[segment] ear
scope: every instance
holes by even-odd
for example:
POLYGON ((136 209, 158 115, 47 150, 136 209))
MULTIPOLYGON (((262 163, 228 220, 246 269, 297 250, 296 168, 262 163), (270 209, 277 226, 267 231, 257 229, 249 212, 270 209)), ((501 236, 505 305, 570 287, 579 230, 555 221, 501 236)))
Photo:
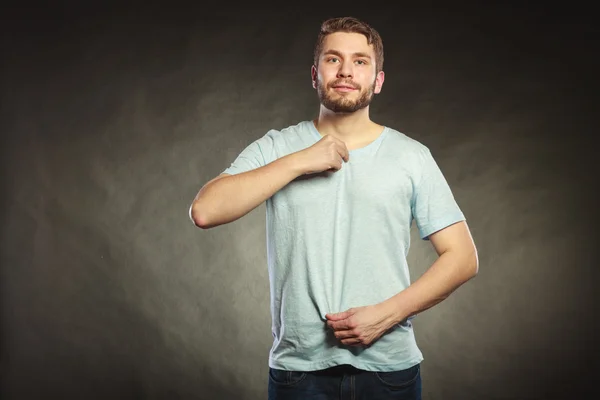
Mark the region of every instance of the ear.
POLYGON ((383 84, 385 79, 385 75, 383 71, 381 71, 377 74, 376 79, 376 83, 374 91, 375 94, 379 94, 381 92, 383 84))
POLYGON ((312 65, 311 70, 312 87, 315 89, 317 88, 317 69, 315 65, 312 65))

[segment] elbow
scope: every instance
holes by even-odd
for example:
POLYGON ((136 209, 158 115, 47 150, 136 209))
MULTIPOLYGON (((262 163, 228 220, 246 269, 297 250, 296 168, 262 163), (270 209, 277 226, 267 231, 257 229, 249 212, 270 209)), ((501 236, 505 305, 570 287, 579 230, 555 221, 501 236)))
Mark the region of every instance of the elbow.
POLYGON ((462 255, 456 254, 456 260, 455 264, 457 267, 457 272, 460 277, 461 284, 465 283, 474 278, 478 275, 479 268, 479 264, 476 250, 469 252, 464 252, 462 255))
POLYGON ((207 229, 211 227, 207 223, 204 215, 202 215, 202 209, 199 205, 195 200, 189 208, 189 217, 196 227, 203 229, 207 229))
POLYGON ((469 279, 471 279, 478 275, 479 269, 479 261, 478 257, 477 252, 476 250, 473 250, 468 259, 466 265, 467 263, 469 274, 469 279))

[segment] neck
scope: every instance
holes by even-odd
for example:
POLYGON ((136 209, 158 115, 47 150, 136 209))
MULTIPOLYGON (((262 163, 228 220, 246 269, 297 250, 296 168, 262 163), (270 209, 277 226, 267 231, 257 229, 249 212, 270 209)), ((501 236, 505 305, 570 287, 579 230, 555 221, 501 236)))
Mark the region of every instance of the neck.
POLYGON ((351 141, 364 137, 366 132, 371 132, 376 124, 370 120, 368 106, 353 113, 343 114, 335 113, 321 106, 318 119, 314 122, 319 132, 323 135, 331 135, 339 138, 345 141, 351 141))

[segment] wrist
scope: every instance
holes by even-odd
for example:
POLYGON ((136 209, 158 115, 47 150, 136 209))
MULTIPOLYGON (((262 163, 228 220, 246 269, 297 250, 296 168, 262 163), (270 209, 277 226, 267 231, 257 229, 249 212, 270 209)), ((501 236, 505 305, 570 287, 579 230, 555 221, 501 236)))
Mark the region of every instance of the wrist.
POLYGON ((390 298, 380 304, 384 314, 389 322, 389 325, 392 326, 397 324, 409 317, 408 313, 400 305, 397 296, 390 298))
POLYGON ((297 177, 306 174, 307 171, 302 157, 300 153, 296 152, 288 155, 284 157, 288 166, 293 173, 295 177, 297 177))

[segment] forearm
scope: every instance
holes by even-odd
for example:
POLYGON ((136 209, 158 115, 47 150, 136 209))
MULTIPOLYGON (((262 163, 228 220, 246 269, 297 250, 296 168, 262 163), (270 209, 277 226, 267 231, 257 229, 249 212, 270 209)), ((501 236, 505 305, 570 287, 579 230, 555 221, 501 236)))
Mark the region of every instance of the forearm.
POLYGON ((477 259, 475 254, 462 255, 458 252, 449 251, 442 254, 423 275, 407 288, 396 295, 381 303, 393 324, 398 323, 411 316, 415 315, 432 307, 444 300, 459 287, 477 274, 477 259))
POLYGON ((282 157, 264 166, 253 170, 219 179, 204 186, 195 198, 190 211, 191 217, 197 226, 206 229, 231 222, 240 218, 254 209, 298 176, 303 174, 303 170, 294 154, 282 157))

